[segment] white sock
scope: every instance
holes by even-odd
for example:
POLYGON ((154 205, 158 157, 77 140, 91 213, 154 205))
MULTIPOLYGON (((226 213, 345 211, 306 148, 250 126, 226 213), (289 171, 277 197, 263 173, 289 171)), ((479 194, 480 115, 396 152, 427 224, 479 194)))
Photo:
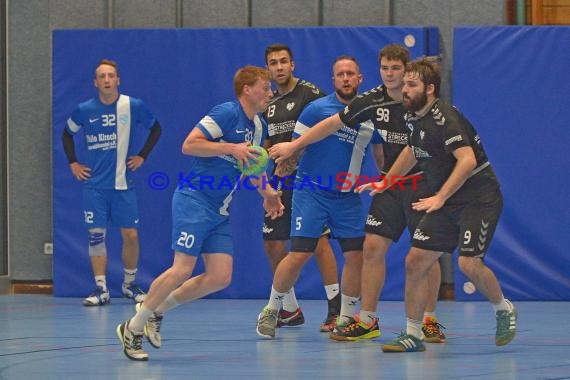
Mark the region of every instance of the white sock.
POLYGON ((155 312, 155 314, 161 315, 174 308, 180 305, 180 304, 175 298, 171 292, 166 299, 158 306, 154 312, 155 312))
POLYGON ((102 287, 104 291, 107 291, 106 278, 106 276, 104 275, 94 276, 96 285, 102 287))
POLYGON ((147 308, 143 303, 141 308, 129 322, 128 325, 129 330, 137 334, 141 334, 144 330, 144 326, 150 316, 152 315, 153 311, 147 308))
POLYGON ((278 311, 280 310, 282 306, 283 300, 286 294, 286 292, 282 293, 277 291, 272 287, 270 296, 269 301, 267 307, 272 310, 278 311))
POLYGON ((324 287, 326 292, 327 298, 328 300, 332 300, 340 291, 340 288, 338 283, 334 284, 326 285, 324 287))
POLYGON ((341 308, 340 317, 341 323, 348 323, 350 319, 354 318, 355 310, 357 302, 358 304, 359 297, 354 297, 348 296, 344 294, 341 294, 341 308))
POLYGON ((294 290, 294 288, 291 288, 291 290, 285 294, 284 298, 283 299, 283 309, 289 312, 293 312, 297 310, 299 307, 294 290))
POLYGON ((437 321, 436 313, 435 311, 431 312, 426 312, 428 311, 424 312, 424 320, 429 317, 430 318, 431 318, 437 321))
POLYGON ((134 282, 136 274, 138 270, 137 268, 133 269, 130 269, 124 268, 124 278, 123 283, 127 285, 132 283, 133 282, 134 282))
POLYGON ((377 317, 377 313, 372 311, 360 310, 359 317, 360 321, 370 326, 377 317))
POLYGON ((406 330, 407 334, 411 335, 419 339, 422 339, 422 330, 421 332, 422 325, 422 321, 412 320, 414 319, 407 318, 407 323, 406 330))
POLYGON ((510 301, 503 297, 501 301, 500 302, 496 304, 492 304, 495 313, 499 311, 511 311, 512 309, 512 305, 510 301))

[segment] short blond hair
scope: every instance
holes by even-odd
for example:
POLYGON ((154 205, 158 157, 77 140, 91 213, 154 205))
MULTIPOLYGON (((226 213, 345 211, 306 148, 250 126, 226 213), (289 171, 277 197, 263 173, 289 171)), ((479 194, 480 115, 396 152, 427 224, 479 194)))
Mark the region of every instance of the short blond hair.
POLYGON ((118 65, 117 62, 109 59, 101 59, 97 65, 95 69, 95 75, 96 77, 96 72, 98 68, 102 65, 107 65, 112 66, 115 70, 118 77, 119 75, 118 65))
POLYGON ((250 65, 245 66, 245 67, 238 69, 234 77, 233 83, 234 85, 234 91, 237 97, 239 97, 242 95, 244 86, 253 86, 258 79, 270 81, 270 74, 268 70, 264 68, 256 66, 250 65))

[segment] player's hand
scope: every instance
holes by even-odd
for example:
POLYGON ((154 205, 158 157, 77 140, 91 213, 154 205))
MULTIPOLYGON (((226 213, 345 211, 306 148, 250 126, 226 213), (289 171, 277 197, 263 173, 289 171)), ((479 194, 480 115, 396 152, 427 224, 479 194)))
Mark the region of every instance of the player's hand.
POLYGON ((91 177, 91 173, 90 175, 91 170, 90 168, 84 165, 77 162, 75 162, 70 164, 70 168, 72 172, 73 175, 77 180, 82 181, 86 180, 91 177))
POLYGON ((355 187, 355 192, 360 193, 362 193, 366 191, 370 191, 370 196, 374 196, 376 194, 384 192, 389 186, 387 182, 384 180, 382 180, 378 182, 373 182, 361 185, 356 188, 355 187))
POLYGON ((266 216, 270 217, 273 220, 283 215, 285 207, 281 201, 279 192, 273 190, 263 196, 264 200, 263 202, 263 206, 266 212, 266 216))
POLYGON ((128 158, 127 163, 127 168, 134 172, 135 171, 143 164, 144 160, 144 158, 140 156, 136 155, 137 156, 132 156, 128 158))
POLYGON ((256 154, 260 154, 256 150, 252 149, 250 151, 251 142, 247 141, 247 142, 236 144, 232 144, 231 150, 231 154, 237 161, 241 163, 243 167, 249 167, 249 159, 256 159, 256 154))
POLYGON ((416 211, 425 211, 426 213, 430 213, 439 210, 445 203, 445 199, 437 194, 433 196, 426 198, 421 198, 416 202, 412 202, 412 209, 416 211))
POLYGON ((296 160, 291 157, 291 158, 281 161, 277 163, 276 168, 274 174, 279 177, 284 177, 290 174, 295 170, 297 165, 296 160))
POLYGON ((270 158, 274 159, 277 164, 291 157, 296 150, 293 142, 286 142, 282 143, 279 143, 272 146, 268 150, 270 158))

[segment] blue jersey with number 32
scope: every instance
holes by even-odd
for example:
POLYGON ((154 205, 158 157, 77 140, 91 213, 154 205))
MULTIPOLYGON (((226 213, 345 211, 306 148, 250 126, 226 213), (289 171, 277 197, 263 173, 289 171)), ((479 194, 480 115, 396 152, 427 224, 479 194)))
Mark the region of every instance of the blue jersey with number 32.
POLYGON ((79 104, 68 119, 66 128, 69 133, 73 135, 83 129, 84 133, 87 153, 83 161, 91 170, 91 176, 85 183, 89 188, 125 190, 132 186, 131 171, 127 169, 127 158, 138 153, 132 143, 137 132, 134 127, 140 126, 149 130, 157 120, 141 100, 124 95, 120 95, 116 102, 109 105, 103 104, 97 97, 79 104))

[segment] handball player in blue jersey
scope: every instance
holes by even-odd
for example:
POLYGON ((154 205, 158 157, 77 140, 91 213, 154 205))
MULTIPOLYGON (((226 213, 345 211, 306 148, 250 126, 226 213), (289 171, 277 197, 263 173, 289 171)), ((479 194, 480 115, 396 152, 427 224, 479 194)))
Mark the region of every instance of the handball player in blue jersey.
POLYGON ((62 136, 63 145, 72 173, 76 179, 84 183, 83 198, 84 219, 89 232, 89 254, 92 268, 95 278, 95 289, 82 303, 87 306, 100 306, 110 302, 110 296, 106 282, 107 252, 105 242, 107 224, 120 228, 123 243, 122 258, 124 269, 124 278, 122 286, 123 295, 137 302, 143 302, 145 294, 135 282, 139 253, 138 227, 139 223, 137 200, 133 184, 132 174, 142 165, 160 137, 161 127, 157 120, 141 100, 119 93, 120 79, 116 62, 102 59, 96 68, 94 84, 98 91, 98 96, 78 105, 69 118, 62 136), (84 134, 87 155, 79 162, 75 152, 74 137, 82 129, 84 134), (149 136, 142 147, 136 147, 133 141, 142 129, 149 136))
MULTIPOLYGON (((386 255, 393 240, 397 242, 406 227, 412 236, 423 213, 412 210, 411 203, 419 199, 433 194, 417 165, 407 175, 408 179, 399 186, 395 186, 379 194, 375 194, 369 209, 366 222, 361 285, 361 307, 358 316, 353 323, 334 330, 330 336, 333 340, 353 341, 380 337, 379 320, 376 311, 379 297, 383 288, 386 272, 386 255)), ((282 144, 272 149, 272 154, 278 156, 277 162, 291 154, 292 149, 300 149, 333 133, 344 126, 352 127, 368 121, 372 122, 383 138, 383 159, 382 175, 386 174, 408 142, 408 128, 405 123, 402 91, 405 65, 410 61, 409 50, 400 44, 388 44, 381 49, 379 55, 380 74, 383 84, 361 94, 342 111, 320 122, 300 138, 289 144, 282 144)), ((439 263, 437 261, 429 271, 429 290, 422 330, 425 336, 425 342, 436 343, 443 343, 446 339, 435 313, 441 278, 439 263)))
MULTIPOLYGON (((294 72, 296 67, 291 49, 287 45, 276 43, 268 46, 265 51, 266 64, 276 88, 273 98, 263 115, 268 125, 268 137, 264 147, 269 148, 275 144, 291 140, 295 127, 296 122, 304 108, 314 100, 326 95, 315 85, 305 80, 295 77, 294 72)), ((279 263, 288 253, 288 242, 290 238, 292 199, 293 189, 287 186, 295 177, 297 161, 291 160, 274 166, 272 177, 272 183, 277 184, 285 210, 282 216, 274 220, 266 217, 263 226, 264 247, 274 274, 279 263)), ((337 266, 335 256, 329 241, 328 228, 319 241, 315 250, 315 258, 321 274, 328 302, 328 309, 326 317, 318 329, 322 332, 331 332, 340 311, 341 300, 337 266)), ((285 326, 298 326, 305 322, 304 316, 295 296, 294 288, 283 298, 283 307, 279 312, 278 327, 285 326)))
MULTIPOLYGON (((364 238, 364 227, 366 216, 362 207, 360 196, 354 192, 354 185, 363 165, 368 145, 373 144, 375 157, 381 160, 381 138, 371 123, 363 123, 356 130, 346 127, 315 144, 308 147, 300 159, 293 195, 293 204, 291 222, 291 251, 279 264, 275 273, 269 302, 259 315, 256 330, 261 337, 273 339, 283 298, 295 283, 302 268, 312 255, 325 225, 330 228, 332 236, 338 240, 345 257, 341 286, 341 307, 339 319, 345 323, 349 322, 354 314, 354 308, 360 293, 360 277, 362 262, 362 246, 364 238), (351 185, 344 181, 338 181, 338 174, 351 181, 351 185)), ((299 137, 320 121, 340 111, 356 97, 362 78, 358 64, 354 58, 347 56, 341 56, 336 59, 333 65, 333 81, 336 92, 312 102, 302 111, 295 128, 294 137, 299 137)))
MULTIPOLYGON (((265 68, 246 66, 238 70, 234 78, 234 91, 238 99, 215 106, 190 132, 182 146, 182 153, 196 157, 189 171, 195 174, 185 182, 181 182, 172 199, 172 248, 175 252, 173 264, 152 283, 144 303, 137 305, 136 316, 117 326, 117 333, 123 345, 124 354, 131 360, 148 361, 148 354, 143 350, 142 339, 144 334, 152 346, 158 349, 161 345, 160 329, 164 313, 180 304, 194 300, 223 289, 229 285, 232 277, 233 249, 228 207, 241 175, 237 167, 238 161, 247 166, 250 158, 255 158, 254 150, 249 148, 250 144, 259 145, 266 139, 267 126, 261 115, 266 108, 272 96, 269 73, 265 68), (191 277, 199 254, 204 259, 205 273, 191 277), (206 176, 210 181, 206 187, 200 179, 206 176)), ((249 178, 263 198, 263 207, 272 219, 282 215, 284 209, 277 191, 270 186, 263 173, 259 178, 249 178)))

